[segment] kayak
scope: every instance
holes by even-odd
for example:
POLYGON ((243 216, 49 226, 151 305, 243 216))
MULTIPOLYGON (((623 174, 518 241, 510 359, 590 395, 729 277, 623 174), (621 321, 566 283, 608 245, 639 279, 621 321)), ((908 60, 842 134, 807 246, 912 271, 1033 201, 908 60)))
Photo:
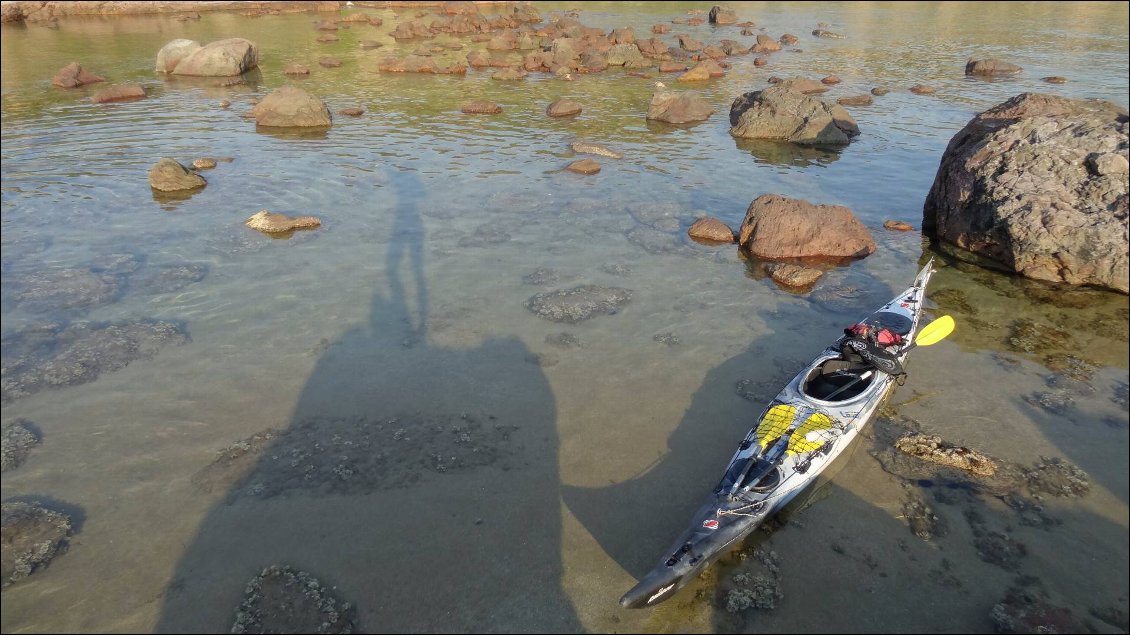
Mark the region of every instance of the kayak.
POLYGON ((770 403, 738 447, 717 486, 657 566, 619 600, 624 608, 645 608, 669 599, 730 547, 741 540, 808 486, 852 443, 905 373, 902 367, 911 348, 940 341, 954 328, 952 319, 945 315, 919 331, 927 283, 934 271, 932 258, 920 271, 909 288, 849 329, 788 383, 770 403))

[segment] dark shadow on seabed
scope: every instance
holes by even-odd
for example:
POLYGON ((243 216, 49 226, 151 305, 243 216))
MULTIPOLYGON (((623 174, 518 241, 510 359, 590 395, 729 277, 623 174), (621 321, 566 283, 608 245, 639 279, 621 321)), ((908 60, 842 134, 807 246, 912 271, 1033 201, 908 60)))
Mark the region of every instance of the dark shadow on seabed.
POLYGON ((358 607, 357 630, 365 632, 576 632, 582 629, 562 587, 560 486, 555 401, 543 372, 526 361, 529 351, 517 337, 493 338, 471 349, 445 349, 427 343, 428 293, 423 271, 424 227, 418 212, 426 193, 413 172, 392 174, 396 198, 394 232, 386 256, 387 291, 375 290, 369 322, 352 330, 328 347, 302 392, 288 426, 251 445, 243 465, 240 457, 205 468, 195 479, 202 488, 228 492, 225 500, 211 511, 179 563, 157 627, 158 632, 229 632, 246 584, 265 567, 280 563, 311 573, 341 599, 358 607))

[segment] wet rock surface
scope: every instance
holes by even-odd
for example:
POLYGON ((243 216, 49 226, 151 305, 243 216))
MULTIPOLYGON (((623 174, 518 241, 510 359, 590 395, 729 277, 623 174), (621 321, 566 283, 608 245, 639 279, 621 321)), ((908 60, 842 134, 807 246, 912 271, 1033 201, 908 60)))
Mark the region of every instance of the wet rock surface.
POLYGON ((266 430, 222 450, 215 461, 194 475, 193 482, 202 491, 228 490, 228 503, 247 498, 265 498, 301 492, 317 494, 355 494, 408 487, 430 475, 449 474, 507 463, 516 452, 512 436, 518 427, 497 423, 492 415, 465 415, 407 415, 390 419, 317 417, 304 420, 285 430, 266 430))
POLYGON ((85 70, 78 62, 73 62, 58 71, 52 80, 53 85, 64 88, 74 88, 93 83, 105 81, 104 78, 85 70))
POLYGON ((741 563, 738 567, 739 571, 719 587, 719 595, 723 597, 725 610, 730 613, 741 613, 752 609, 764 611, 775 609, 784 598, 780 580, 780 559, 775 551, 758 549, 750 553, 744 552, 740 553, 741 563))
POLYGON ((291 86, 283 86, 273 91, 251 109, 251 113, 259 127, 290 127, 323 128, 332 126, 332 116, 328 108, 321 99, 299 88, 291 86))
POLYGON ((166 157, 160 159, 150 170, 148 174, 149 185, 154 189, 163 192, 172 192, 197 189, 207 184, 204 178, 191 171, 174 159, 166 157))
POLYGON ((311 216, 292 217, 284 214, 270 212, 266 210, 261 210, 249 218, 243 223, 248 227, 267 234, 280 235, 299 230, 313 229, 322 226, 319 218, 311 216))
POLYGON ((570 147, 575 153, 582 154, 591 154, 616 159, 622 158, 622 154, 599 144, 584 142, 573 142, 570 147))
MULTIPOLYGON (((169 69, 171 58, 166 56, 165 71, 178 75, 218 77, 237 76, 258 66, 258 46, 253 42, 243 38, 229 38, 212 42, 199 48, 186 47, 188 52, 169 69)), ((159 52, 157 65, 161 65, 162 56, 159 52)), ((176 42, 165 45, 168 47, 176 42)), ((162 52, 167 51, 163 47, 162 52)))
POLYGON ((592 285, 583 285, 570 289, 538 294, 529 299, 526 304, 527 308, 538 317, 551 321, 575 324, 599 315, 614 315, 632 299, 633 293, 630 289, 592 285))
POLYGON ((991 476, 996 473, 997 465, 993 459, 981 453, 962 446, 957 446, 946 443, 938 436, 913 433, 901 438, 894 444, 897 449, 907 454, 931 462, 967 471, 978 476, 991 476))
POLYGON ((705 217, 696 221, 688 230, 688 235, 694 238, 710 241, 727 243, 731 243, 735 242, 735 232, 727 225, 718 219, 711 217, 705 217))
POLYGON ((4 588, 33 574, 44 567, 66 547, 68 538, 72 531, 72 521, 68 516, 35 503, 12 501, 3 503, 0 512, 2 519, 0 542, 0 584, 4 588))
POLYGON ((285 566, 274 565, 265 569, 248 583, 244 593, 244 598, 237 611, 230 633, 352 633, 355 626, 355 610, 352 605, 337 598, 316 578, 308 573, 285 566))
POLYGON ((146 97, 146 92, 143 87, 137 84, 114 85, 95 92, 91 97, 91 103, 107 103, 142 99, 146 97))
POLYGON ((840 105, 827 103, 792 89, 782 84, 763 90, 746 93, 736 98, 732 104, 729 117, 731 124, 730 134, 736 138, 781 140, 799 144, 826 145, 847 145, 854 136, 859 136, 859 129, 851 115, 840 105))
POLYGON ((6 403, 48 388, 56 388, 94 381, 101 373, 119 370, 135 360, 151 358, 164 346, 172 344, 178 345, 187 341, 187 334, 181 326, 169 322, 136 320, 106 324, 78 323, 66 326, 50 323, 31 327, 4 335, 2 341, 0 399, 6 403))
POLYGON ((714 113, 713 107, 698 93, 689 91, 680 93, 664 91, 654 93, 646 116, 647 120, 654 120, 672 124, 692 123, 705 120, 714 113))
POLYGON ((5 426, 0 434, 0 472, 5 472, 22 464, 29 454, 31 449, 40 443, 41 436, 33 424, 29 421, 22 419, 18 419, 9 426, 5 426))

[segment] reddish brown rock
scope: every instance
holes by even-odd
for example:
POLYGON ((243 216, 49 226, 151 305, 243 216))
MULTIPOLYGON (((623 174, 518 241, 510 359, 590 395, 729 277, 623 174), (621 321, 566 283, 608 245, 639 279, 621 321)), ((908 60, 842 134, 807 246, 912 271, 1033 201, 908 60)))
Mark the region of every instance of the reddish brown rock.
POLYGON ((754 65, 758 67, 762 67, 768 64, 768 58, 763 56, 759 56, 754 59, 754 65))
POLYGON ((888 88, 884 87, 875 87, 871 89, 870 93, 875 96, 884 96, 890 92, 888 88))
POLYGON ((1042 78, 1042 81, 1053 84, 1063 84, 1068 81, 1066 77, 1060 76, 1049 76, 1042 78))
POLYGON ((663 73, 682 72, 688 70, 687 64, 671 61, 664 61, 660 63, 659 72, 663 73))
POLYGON ((339 59, 332 57, 323 57, 318 60, 319 65, 326 68, 334 68, 341 67, 342 63, 339 59))
POLYGON ((364 114, 364 109, 360 107, 348 107, 337 111, 340 115, 356 117, 364 114))
POLYGON ((122 101, 127 101, 141 99, 146 97, 145 91, 140 85, 134 84, 128 84, 124 85, 117 85, 108 87, 97 92, 90 98, 93 103, 104 103, 122 101))
POLYGON ((847 207, 836 205, 814 205, 806 201, 766 193, 754 200, 749 207, 740 227, 739 240, 741 247, 755 256, 774 259, 813 257, 862 257, 874 253, 876 245, 868 230, 847 207))
POLYGON ((567 166, 566 170, 576 173, 586 175, 596 174, 600 171, 601 167, 597 162, 591 159, 586 158, 574 162, 567 166))
POLYGON ((896 220, 886 220, 883 225, 886 229, 898 231, 913 231, 913 226, 905 222, 896 220))
POLYGON ((789 33, 785 33, 779 37, 779 42, 784 45, 791 45, 797 43, 800 39, 794 35, 789 33))
POLYGON ((670 32, 671 29, 670 26, 662 24, 656 24, 651 27, 652 33, 657 34, 664 34, 670 32))
POLYGON ((292 76, 302 76, 309 75, 310 71, 306 66, 296 63, 288 63, 283 70, 284 74, 292 76))
POLYGON ((850 96, 838 98, 837 103, 843 106, 867 106, 873 104, 873 96, 866 94, 850 96))
POLYGON ((752 46, 748 51, 752 53, 770 53, 778 51, 781 49, 781 44, 770 36, 763 34, 757 34, 757 43, 752 46))
POLYGON ((461 109, 462 112, 468 114, 498 114, 502 112, 502 107, 497 103, 486 101, 475 101, 464 104, 461 109))
POLYGON ((821 79, 821 83, 828 85, 835 85, 841 83, 841 80, 835 75, 830 75, 821 79))
POLYGON ((567 98, 559 98, 547 106, 546 114, 551 117, 564 117, 576 115, 582 112, 582 108, 580 104, 567 98))
POLYGON ((105 81, 103 77, 98 76, 85 70, 76 62, 72 62, 57 72, 52 81, 53 85, 64 88, 70 88, 79 87, 88 84, 105 81))
POLYGON ((735 242, 735 233, 730 227, 718 219, 711 217, 704 217, 697 220, 688 230, 688 235, 693 238, 709 241, 731 243, 735 242))
POLYGON ((936 93, 936 89, 932 87, 920 84, 913 86, 909 89, 911 93, 922 95, 928 95, 936 93))

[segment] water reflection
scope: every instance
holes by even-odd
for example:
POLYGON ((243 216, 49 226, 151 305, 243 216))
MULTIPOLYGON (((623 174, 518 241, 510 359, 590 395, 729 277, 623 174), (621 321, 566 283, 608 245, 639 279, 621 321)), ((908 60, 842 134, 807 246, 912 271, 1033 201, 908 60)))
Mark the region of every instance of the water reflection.
POLYGON ((735 146, 740 150, 749 153, 756 163, 770 165, 795 167, 828 166, 840 158, 843 150, 837 148, 802 145, 779 141, 734 138, 735 146))

